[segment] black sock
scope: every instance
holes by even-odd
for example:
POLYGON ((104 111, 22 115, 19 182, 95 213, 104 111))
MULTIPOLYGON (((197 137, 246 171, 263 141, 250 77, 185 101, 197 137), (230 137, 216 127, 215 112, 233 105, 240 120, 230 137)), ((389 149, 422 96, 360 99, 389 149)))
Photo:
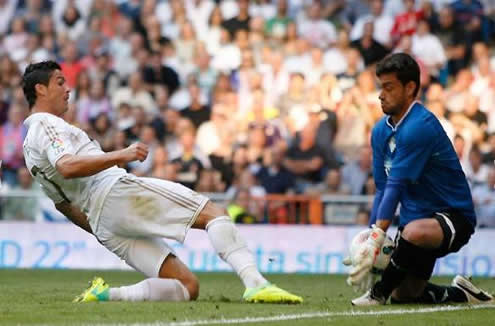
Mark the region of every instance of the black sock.
POLYGON ((393 262, 393 255, 390 262, 383 272, 381 280, 376 283, 373 287, 371 293, 374 297, 388 299, 394 289, 397 288, 407 275, 406 271, 402 269, 393 262))
POLYGON ((452 302, 459 303, 463 302, 467 302, 467 298, 462 290, 454 286, 442 286, 438 285, 428 282, 421 296, 414 300, 418 303, 431 304, 435 304, 452 302))
POLYGON ((381 281, 377 282, 372 289, 372 295, 376 297, 381 297, 388 299, 394 289, 397 288, 409 273, 417 276, 421 279, 429 279, 434 265, 435 259, 428 250, 415 245, 401 237, 400 236, 397 247, 392 255, 391 260, 389 264, 384 271, 382 276, 381 281))

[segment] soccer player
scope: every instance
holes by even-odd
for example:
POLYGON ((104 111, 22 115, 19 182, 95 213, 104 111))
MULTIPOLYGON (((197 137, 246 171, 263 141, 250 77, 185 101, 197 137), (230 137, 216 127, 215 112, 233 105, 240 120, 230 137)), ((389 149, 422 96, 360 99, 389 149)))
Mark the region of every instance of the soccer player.
POLYGON ((388 56, 377 65, 376 71, 382 90, 379 97, 385 117, 380 120, 372 131, 373 173, 377 189, 371 216, 372 231, 365 245, 360 248, 357 259, 350 271, 348 283, 357 287, 365 280, 377 257, 399 202, 400 206, 399 230, 396 239, 396 247, 381 279, 364 295, 351 301, 353 305, 372 305, 385 304, 390 296, 393 303, 489 302, 494 299, 491 295, 474 286, 469 280, 459 275, 454 278, 451 286, 440 286, 428 282, 433 271, 436 259, 457 251, 467 243, 474 232, 476 221, 471 194, 467 181, 453 147, 437 118, 420 103, 415 101, 420 85, 420 71, 417 63, 410 55, 399 53, 388 56))
POLYGON ((235 270, 246 287, 243 300, 251 302, 300 303, 303 299, 271 284, 259 273, 252 254, 225 210, 213 204, 204 196, 176 183, 152 178, 137 178, 116 166, 137 160, 142 161, 149 155, 147 145, 136 143, 122 150, 106 153, 80 129, 67 123, 59 117, 68 109, 69 90, 59 65, 52 60, 28 65, 23 76, 23 90, 32 113, 25 122, 29 129, 24 144, 24 157, 29 170, 55 204, 56 208, 74 223, 96 237, 100 243, 135 269, 145 274, 148 278, 134 285, 111 288, 100 278, 95 278, 88 289, 75 299, 76 302, 99 301, 182 301, 195 300, 200 292, 197 278, 176 256, 171 248, 161 238, 172 239, 183 242, 190 227, 206 230, 212 245, 221 258, 235 270))

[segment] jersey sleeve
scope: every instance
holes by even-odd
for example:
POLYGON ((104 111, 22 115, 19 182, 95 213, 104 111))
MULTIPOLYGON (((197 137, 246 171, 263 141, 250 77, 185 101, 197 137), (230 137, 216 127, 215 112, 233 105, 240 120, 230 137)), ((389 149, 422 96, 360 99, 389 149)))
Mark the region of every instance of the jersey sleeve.
POLYGON ((433 127, 426 122, 421 128, 417 128, 413 131, 409 131, 400 138, 396 144, 395 154, 392 160, 392 165, 390 171, 389 176, 400 180, 416 181, 421 175, 425 166, 433 153, 434 148, 437 140, 438 135, 433 127))
POLYGON ((42 179, 43 180, 38 180, 41 186, 41 188, 45 195, 48 197, 56 204, 66 201, 66 198, 63 197, 60 192, 56 189, 54 184, 51 184, 48 180, 42 179))
POLYGON ((387 177, 385 173, 384 158, 384 154, 379 145, 378 141, 378 137, 376 129, 374 129, 371 138, 371 142, 373 157, 373 176, 377 190, 383 191, 386 183, 387 177))
POLYGON ((52 166, 55 167, 58 160, 63 156, 67 154, 75 154, 75 150, 71 144, 70 131, 62 124, 56 120, 48 119, 39 120, 39 126, 40 130, 39 135, 40 139, 38 140, 43 149, 46 153, 49 161, 52 166))

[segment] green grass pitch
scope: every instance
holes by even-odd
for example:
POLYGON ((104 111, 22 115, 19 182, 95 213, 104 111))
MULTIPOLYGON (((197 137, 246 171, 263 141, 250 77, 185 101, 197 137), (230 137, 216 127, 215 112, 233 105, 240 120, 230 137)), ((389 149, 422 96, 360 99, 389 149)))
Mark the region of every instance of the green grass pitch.
MULTIPOLYGON (((144 325, 149 326, 174 325, 178 326, 207 325, 356 325, 364 326, 387 325, 495 325, 495 304, 478 309, 463 305, 450 306, 388 305, 383 307, 365 308, 352 308, 349 302, 355 295, 345 283, 345 277, 333 275, 267 275, 270 280, 280 286, 303 296, 306 301, 301 305, 245 304, 240 299, 244 287, 234 274, 228 273, 199 274, 201 289, 198 301, 185 303, 117 302, 78 304, 71 303, 72 298, 81 292, 94 275, 101 275, 112 287, 134 283, 142 279, 141 275, 133 272, 113 271, 26 270, 0 270, 0 325, 144 325)), ((475 279, 475 283, 491 292, 495 292, 495 279, 475 279)), ((449 283, 451 278, 436 278, 435 282, 449 283)))

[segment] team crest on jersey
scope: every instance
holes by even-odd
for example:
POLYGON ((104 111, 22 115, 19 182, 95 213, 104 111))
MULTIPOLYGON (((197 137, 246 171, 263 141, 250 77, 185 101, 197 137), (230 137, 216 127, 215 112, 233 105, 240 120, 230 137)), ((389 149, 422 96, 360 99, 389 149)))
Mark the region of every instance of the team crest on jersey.
POLYGON ((58 154, 64 151, 64 144, 62 140, 58 138, 56 138, 52 141, 51 145, 55 152, 58 154))
POLYGON ((395 151, 396 147, 395 137, 391 137, 388 143, 391 154, 392 153, 395 151))

